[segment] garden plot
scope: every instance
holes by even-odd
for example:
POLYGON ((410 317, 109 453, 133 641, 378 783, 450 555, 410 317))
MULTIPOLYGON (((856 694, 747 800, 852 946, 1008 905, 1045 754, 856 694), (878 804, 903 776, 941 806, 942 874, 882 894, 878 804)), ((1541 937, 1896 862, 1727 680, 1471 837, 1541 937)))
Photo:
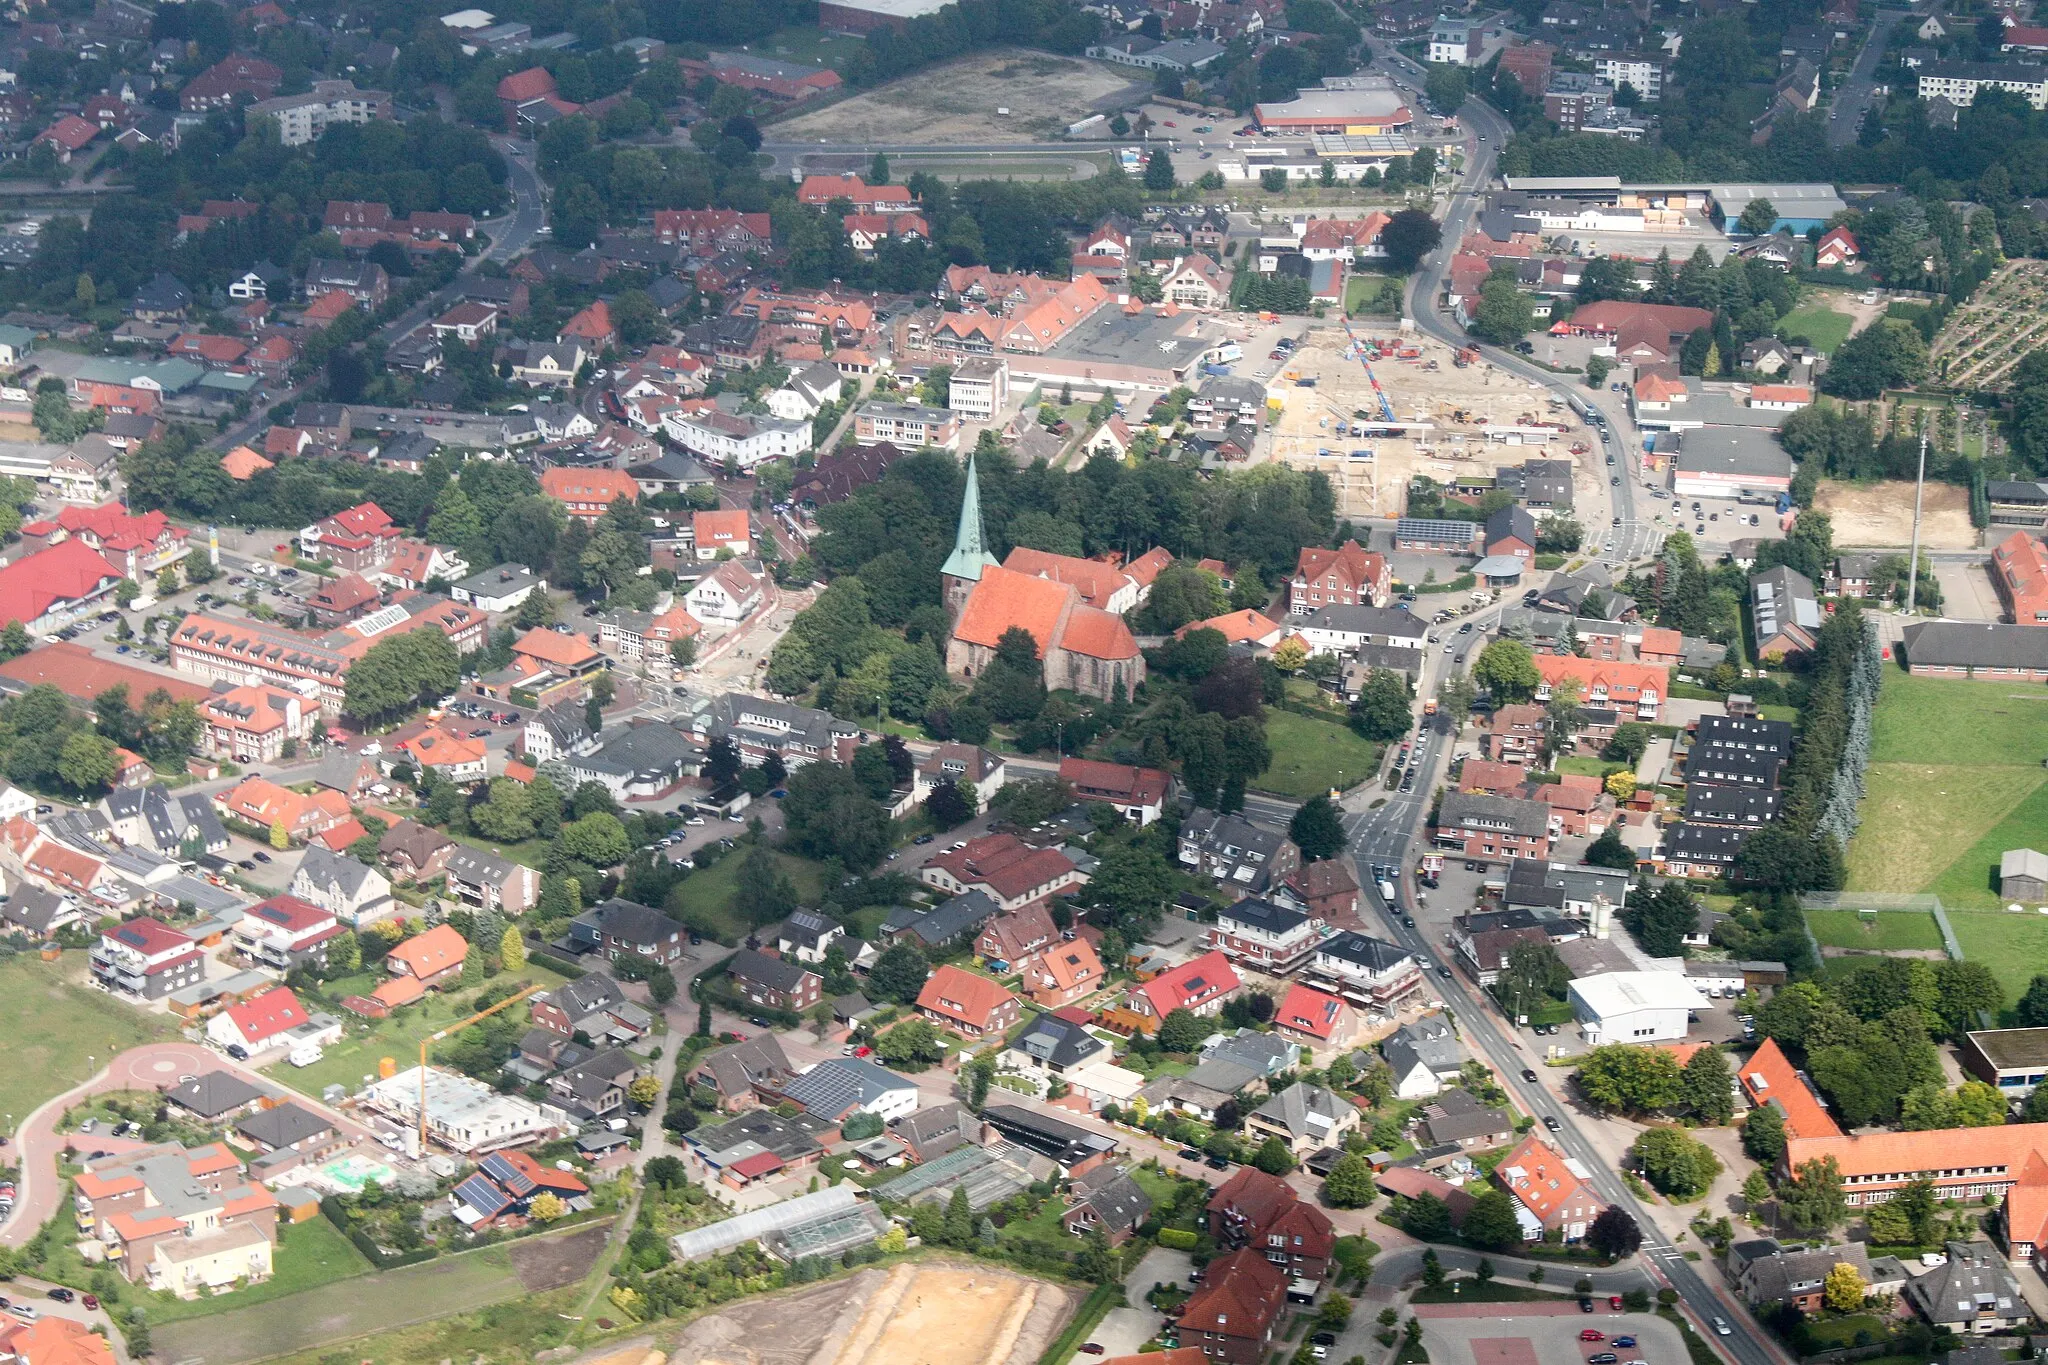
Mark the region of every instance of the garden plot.
POLYGON ((2005 386, 2014 367, 2025 357, 2048 342, 2048 261, 2024 260, 2008 264, 1981 287, 1970 301, 1957 309, 1935 339, 1931 352, 1931 374, 1942 385, 1959 390, 1995 390, 2005 386))

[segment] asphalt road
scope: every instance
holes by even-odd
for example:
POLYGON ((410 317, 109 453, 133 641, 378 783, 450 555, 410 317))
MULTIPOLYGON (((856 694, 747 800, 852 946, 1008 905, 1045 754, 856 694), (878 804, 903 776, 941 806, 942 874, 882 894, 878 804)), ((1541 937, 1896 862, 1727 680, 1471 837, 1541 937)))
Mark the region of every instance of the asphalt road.
POLYGON ((1827 139, 1832 147, 1846 146, 1857 138, 1867 112, 1872 105, 1875 85, 1874 74, 1886 47, 1891 29, 1908 13, 1896 10, 1880 10, 1846 81, 1837 91, 1831 105, 1827 139))
MULTIPOLYGON (((1575 1115, 1540 1085, 1522 1081, 1521 1070, 1536 1063, 1502 1027, 1490 1000, 1468 989, 1465 981, 1438 961, 1432 984, 1461 1022, 1468 1044, 1494 1064, 1501 1082, 1525 1112, 1560 1123, 1547 1139, 1584 1164, 1600 1197, 1634 1215, 1644 1232, 1643 1262, 1653 1275, 1670 1284, 1703 1327, 1719 1316, 1731 1323, 1731 1334, 1716 1340, 1740 1365, 1775 1365, 1776 1359, 1750 1318, 1718 1293, 1664 1238, 1647 1211, 1629 1192, 1614 1169, 1577 1128, 1575 1115)), ((1411 762, 1420 768, 1412 796, 1397 799, 1350 822, 1353 852, 1368 899, 1384 918, 1387 936, 1423 958, 1441 951, 1399 920, 1413 906, 1412 864, 1404 856, 1395 905, 1386 905, 1368 874, 1368 864, 1419 845, 1428 804, 1451 746, 1449 736, 1425 729, 1411 762)), ((1451 251, 1470 223, 1492 171, 1495 150, 1509 130, 1499 114, 1474 99, 1459 111, 1464 124, 1480 138, 1447 208, 1444 243, 1415 279, 1409 312, 1424 329, 1447 340, 1461 340, 1435 311, 1434 300, 1451 251)), ((1569 395, 1565 381, 1489 349, 1496 363, 1569 395)), ((1626 526, 1634 519, 1633 492, 1626 476, 1617 491, 1616 511, 1626 526)), ((1602 431, 1603 441, 1626 463, 1610 425, 1602 431)), ((1476 648, 1486 637, 1477 628, 1459 649, 1476 648)), ((1444 655, 1432 656, 1441 670, 1444 655)))

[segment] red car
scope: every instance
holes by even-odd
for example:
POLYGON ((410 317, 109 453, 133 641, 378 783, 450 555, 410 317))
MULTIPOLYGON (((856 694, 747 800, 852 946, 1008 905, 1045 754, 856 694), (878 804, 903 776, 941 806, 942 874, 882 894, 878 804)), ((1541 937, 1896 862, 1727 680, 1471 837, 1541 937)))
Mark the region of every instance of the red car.
POLYGON ((1596 1342, 1605 1340, 1605 1333, 1598 1329, 1588 1328, 1581 1331, 1579 1339, 1583 1342, 1596 1342))
POLYGON ((80 1301, 87 1310, 98 1310, 101 1305, 95 1294, 89 1293, 84 1293, 80 1301))
POLYGON ((1611 1309, 1617 1311, 1623 1310, 1623 1300, 1621 1295, 1610 1295, 1608 1301, 1611 1309))

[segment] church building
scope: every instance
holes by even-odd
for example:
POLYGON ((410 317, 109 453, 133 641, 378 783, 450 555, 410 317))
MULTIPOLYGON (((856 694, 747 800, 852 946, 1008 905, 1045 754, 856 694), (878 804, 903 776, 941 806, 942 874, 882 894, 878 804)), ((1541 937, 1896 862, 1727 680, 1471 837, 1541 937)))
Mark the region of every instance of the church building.
POLYGON ((949 673, 971 680, 987 667, 1004 632, 1015 626, 1027 630, 1036 642, 1045 686, 1112 701, 1119 692, 1127 699, 1145 677, 1145 663, 1136 641, 1120 614, 1089 605, 1075 583, 1003 566, 985 549, 975 462, 970 455, 961 515, 954 549, 942 567, 944 601, 955 622, 945 657, 949 673))

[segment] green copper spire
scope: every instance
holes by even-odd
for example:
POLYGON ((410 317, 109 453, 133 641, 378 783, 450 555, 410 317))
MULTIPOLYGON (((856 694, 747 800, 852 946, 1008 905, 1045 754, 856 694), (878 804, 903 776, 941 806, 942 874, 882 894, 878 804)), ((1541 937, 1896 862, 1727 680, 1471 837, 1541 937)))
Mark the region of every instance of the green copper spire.
POLYGON ((978 480, 974 456, 970 453, 966 473, 966 481, 955 546, 941 570, 943 576, 978 582, 985 567, 1000 565, 1000 561, 986 551, 979 502, 978 480))

